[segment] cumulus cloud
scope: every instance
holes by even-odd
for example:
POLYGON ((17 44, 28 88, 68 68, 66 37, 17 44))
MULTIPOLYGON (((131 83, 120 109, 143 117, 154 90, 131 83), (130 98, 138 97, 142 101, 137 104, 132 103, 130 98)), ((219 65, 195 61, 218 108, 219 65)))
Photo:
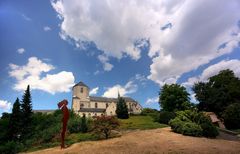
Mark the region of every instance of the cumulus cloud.
POLYGON ((35 89, 44 91, 49 93, 54 94, 58 92, 69 92, 71 88, 74 84, 74 77, 72 72, 69 72, 63 71, 56 74, 47 74, 43 77, 43 73, 47 73, 55 68, 50 64, 45 63, 36 57, 30 57, 27 64, 22 66, 19 66, 15 64, 9 64, 11 70, 9 71, 9 75, 14 78, 15 78, 17 82, 15 83, 13 88, 18 91, 25 90, 28 84, 29 85, 31 86, 31 89, 35 89))
POLYGON ((106 71, 111 71, 113 67, 113 65, 108 62, 109 60, 109 58, 105 55, 99 55, 98 58, 103 65, 103 69, 106 71))
POLYGON ((46 26, 42 29, 45 31, 50 31, 52 29, 48 26, 46 26))
POLYGON ((218 63, 212 65, 205 69, 202 73, 202 74, 196 77, 193 77, 189 78, 187 82, 183 83, 183 85, 190 86, 191 86, 195 83, 199 81, 200 81, 204 82, 208 80, 209 77, 216 75, 222 70, 228 69, 232 70, 237 77, 240 78, 240 60, 234 59, 230 60, 223 60, 218 63))
POLYGON ((145 104, 148 105, 150 105, 154 103, 158 103, 159 102, 159 98, 157 97, 152 97, 154 98, 149 98, 147 99, 145 104))
POLYGON ((0 110, 3 110, 5 112, 9 112, 12 107, 12 104, 9 102, 5 100, 0 100, 0 110))
POLYGON ((115 85, 111 87, 108 87, 106 91, 104 92, 103 97, 110 97, 114 98, 118 97, 118 93, 122 96, 127 96, 125 95, 130 94, 136 92, 138 88, 137 84, 136 84, 132 81, 127 82, 124 86, 122 86, 118 84, 115 85))
MULTIPOLYGON (((79 42, 85 41, 89 42, 93 41, 99 49, 103 51, 108 57, 115 57, 121 59, 124 55, 128 55, 134 60, 138 60, 141 56, 141 50, 135 46, 135 42, 140 39, 145 39, 149 40, 150 48, 148 54, 152 59, 152 63, 150 66, 150 74, 148 78, 161 85, 167 81, 175 82, 183 73, 193 70, 215 58, 232 51, 231 49, 237 46, 239 29, 237 23, 240 18, 240 4, 238 0, 221 1, 217 0, 204 0, 200 1, 188 0, 164 0, 160 1, 152 0, 147 1, 131 0, 122 0, 121 2, 112 0, 92 1, 94 0, 84 0, 80 1, 76 0, 55 0, 51 2, 58 15, 61 20, 61 37, 73 39, 78 46, 79 42), (218 51, 218 46, 225 42, 228 42, 228 47, 218 51), (232 35, 233 33, 238 35, 232 35)), ((106 70, 112 70, 112 64, 106 63, 106 70)))
POLYGON ((25 50, 24 48, 19 48, 18 50, 17 48, 17 53, 22 54, 26 51, 25 50))
POLYGON ((96 95, 98 93, 99 87, 97 87, 93 88, 90 92, 90 95, 96 95))

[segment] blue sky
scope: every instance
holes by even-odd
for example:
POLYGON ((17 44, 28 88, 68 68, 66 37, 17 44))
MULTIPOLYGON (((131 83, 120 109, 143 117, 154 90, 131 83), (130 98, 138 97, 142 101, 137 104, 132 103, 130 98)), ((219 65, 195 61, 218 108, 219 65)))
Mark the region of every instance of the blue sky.
POLYGON ((159 108, 157 101, 158 94, 163 84, 178 83, 186 87, 191 95, 191 100, 195 102, 191 86, 198 81, 207 81, 207 78, 218 73, 222 69, 232 69, 239 78, 240 76, 240 5, 238 0, 220 1, 216 0, 210 1, 205 0, 197 2, 190 0, 134 1, 113 1, 75 0, 61 1, 57 0, 51 1, 22 1, 1 0, 0 5, 0 49, 1 55, 0 66, 0 112, 11 112, 12 105, 17 97, 21 98, 28 83, 31 87, 33 109, 56 109, 59 101, 66 98, 71 102, 71 87, 76 83, 82 81, 90 87, 92 95, 110 97, 116 97, 118 90, 121 95, 133 97, 144 107, 159 108))

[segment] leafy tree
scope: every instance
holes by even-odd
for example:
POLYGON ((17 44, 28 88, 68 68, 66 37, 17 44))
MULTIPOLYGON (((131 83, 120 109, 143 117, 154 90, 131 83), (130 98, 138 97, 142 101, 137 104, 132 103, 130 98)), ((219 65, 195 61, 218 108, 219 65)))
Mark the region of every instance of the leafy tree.
POLYGON ((220 73, 216 75, 209 78, 208 82, 200 82, 195 84, 192 90, 196 93, 196 97, 199 102, 198 109, 201 110, 210 111, 214 112, 219 115, 221 115, 228 105, 235 103, 240 103, 240 82, 239 78, 235 77, 234 72, 228 69, 226 70, 220 71, 220 73))
POLYGON ((173 84, 169 85, 165 84, 162 88, 160 94, 159 92, 160 97, 159 99, 159 103, 163 111, 168 111, 170 112, 182 110, 189 109, 191 105, 189 101, 189 94, 186 90, 186 88, 177 84, 173 84))
POLYGON ((119 123, 117 119, 115 117, 111 116, 97 116, 94 120, 93 124, 94 132, 99 135, 101 134, 104 135, 105 138, 108 139, 110 135, 112 130, 116 129, 119 125, 119 123))
POLYGON ((128 119, 129 117, 128 110, 125 100, 121 97, 119 95, 118 99, 116 111, 117 117, 121 119, 128 119))
POLYGON ((14 104, 13 105, 12 113, 10 117, 9 126, 9 138, 12 140, 18 140, 21 134, 21 124, 22 112, 21 112, 19 99, 17 98, 14 104))
POLYGON ((33 113, 32 110, 31 96, 30 91, 30 86, 28 85, 26 90, 23 96, 21 107, 22 107, 22 132, 23 138, 27 138, 31 133, 32 116, 33 113))
POLYGON ((240 104, 238 103, 233 104, 229 105, 223 113, 224 122, 225 126, 229 129, 239 129, 240 127, 240 104))

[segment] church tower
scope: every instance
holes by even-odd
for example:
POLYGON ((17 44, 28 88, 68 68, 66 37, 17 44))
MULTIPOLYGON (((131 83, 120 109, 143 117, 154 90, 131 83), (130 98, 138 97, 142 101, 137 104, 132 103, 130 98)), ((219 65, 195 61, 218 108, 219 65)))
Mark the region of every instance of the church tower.
POLYGON ((77 84, 73 86, 73 90, 72 103, 72 108, 75 112, 79 112, 77 111, 81 109, 79 108, 82 108, 88 104, 83 103, 85 104, 80 103, 83 102, 87 102, 91 101, 89 99, 89 87, 85 84, 82 82, 80 82, 78 83, 77 84))

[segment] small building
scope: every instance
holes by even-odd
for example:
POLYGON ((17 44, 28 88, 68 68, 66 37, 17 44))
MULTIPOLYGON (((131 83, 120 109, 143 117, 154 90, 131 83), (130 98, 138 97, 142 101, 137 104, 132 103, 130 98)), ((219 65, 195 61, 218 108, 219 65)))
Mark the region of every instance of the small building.
MULTIPOLYGON (((87 116, 91 116, 110 115, 116 115, 116 105, 118 100, 117 98, 97 97, 93 96, 89 96, 89 87, 85 84, 82 82, 80 82, 73 86, 72 91, 73 89, 72 102, 72 110, 77 114, 81 116, 84 114, 87 116)), ((142 108, 140 104, 135 100, 129 97, 123 97, 123 98, 126 102, 128 108, 129 114, 140 114, 142 110, 142 108)))

